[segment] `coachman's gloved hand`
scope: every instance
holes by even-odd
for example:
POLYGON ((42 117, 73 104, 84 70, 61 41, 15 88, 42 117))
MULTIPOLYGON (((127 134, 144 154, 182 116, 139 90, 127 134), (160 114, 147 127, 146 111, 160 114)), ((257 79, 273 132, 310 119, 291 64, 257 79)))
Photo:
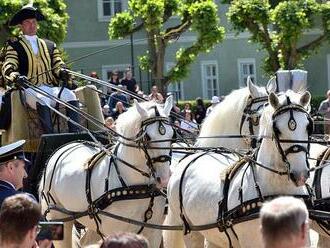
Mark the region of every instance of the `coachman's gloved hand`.
POLYGON ((66 67, 64 67, 60 69, 59 74, 60 79, 67 83, 70 79, 70 75, 69 72, 68 72, 66 67))
POLYGON ((27 77, 23 75, 21 75, 17 76, 14 80, 14 83, 19 87, 23 88, 27 88, 29 87, 25 84, 28 83, 28 79, 27 77))

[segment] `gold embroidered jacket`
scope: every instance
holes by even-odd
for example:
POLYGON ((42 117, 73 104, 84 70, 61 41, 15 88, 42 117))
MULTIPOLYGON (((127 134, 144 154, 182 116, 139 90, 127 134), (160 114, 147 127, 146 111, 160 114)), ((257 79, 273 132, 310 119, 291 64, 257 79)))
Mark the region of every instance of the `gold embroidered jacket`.
POLYGON ((27 76, 30 82, 36 85, 46 84, 47 85, 58 85, 59 75, 59 71, 64 63, 60 56, 60 53, 54 42, 44 39, 37 38, 38 50, 38 54, 34 54, 29 41, 23 36, 19 36, 19 37, 8 40, 8 44, 5 56, 5 60, 2 67, 2 72, 6 80, 10 82, 13 82, 16 73, 27 76))

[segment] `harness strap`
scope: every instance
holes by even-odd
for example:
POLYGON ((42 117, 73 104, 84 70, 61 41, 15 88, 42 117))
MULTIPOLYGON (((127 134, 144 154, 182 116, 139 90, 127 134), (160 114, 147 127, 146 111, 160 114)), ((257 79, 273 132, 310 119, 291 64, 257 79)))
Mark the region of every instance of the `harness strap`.
POLYGON ((203 152, 200 154, 195 158, 188 163, 184 169, 181 175, 179 187, 179 194, 180 212, 180 217, 182 220, 184 224, 184 235, 189 234, 191 231, 190 226, 188 220, 184 214, 183 209, 183 195, 182 190, 183 184, 183 180, 188 169, 197 159, 208 153, 208 151, 204 152, 203 152))
MULTIPOLYGON (((151 219, 153 215, 153 210, 152 210, 154 203, 154 197, 153 195, 150 199, 149 205, 147 210, 145 211, 144 216, 144 223, 148 223, 146 222, 151 219)), ((141 227, 137 233, 138 234, 142 233, 143 230, 145 226, 141 226, 141 227)))

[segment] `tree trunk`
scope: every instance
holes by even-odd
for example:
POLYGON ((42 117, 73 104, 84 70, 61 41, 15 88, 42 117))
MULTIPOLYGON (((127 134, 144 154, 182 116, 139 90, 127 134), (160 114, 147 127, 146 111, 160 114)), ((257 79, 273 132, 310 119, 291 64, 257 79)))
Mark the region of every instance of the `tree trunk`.
POLYGON ((166 85, 164 82, 164 66, 165 52, 166 46, 163 40, 158 32, 150 32, 149 37, 148 43, 149 47, 149 54, 151 63, 152 81, 152 85, 156 85, 157 86, 160 93, 165 97, 166 95, 166 85), (156 36, 158 38, 153 38, 156 36))

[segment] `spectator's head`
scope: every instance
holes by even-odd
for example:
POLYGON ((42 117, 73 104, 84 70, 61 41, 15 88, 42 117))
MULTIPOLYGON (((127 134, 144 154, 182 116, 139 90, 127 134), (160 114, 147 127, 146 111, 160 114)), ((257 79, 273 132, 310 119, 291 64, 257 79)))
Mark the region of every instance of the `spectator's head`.
POLYGON ((191 108, 191 104, 189 103, 185 103, 184 108, 184 110, 190 110, 191 108))
POLYGON ((151 89, 151 93, 153 94, 157 94, 158 92, 158 87, 155 85, 153 85, 151 89))
POLYGON ((194 116, 191 110, 186 110, 184 113, 184 119, 187 121, 193 121, 194 120, 194 116))
POLYGON ((328 90, 327 93, 327 98, 330 99, 330 90, 328 90))
POLYGON ((116 107, 116 111, 118 111, 120 113, 124 112, 125 110, 124 104, 120 101, 119 100, 116 104, 115 109, 116 107))
POLYGON ((111 77, 111 81, 115 82, 119 81, 119 75, 118 70, 114 70, 113 72, 112 70, 111 77))
POLYGON ((38 223, 41 217, 41 209, 38 203, 25 194, 19 194, 6 198, 3 203, 0 212, 0 247, 19 247, 30 248, 34 245, 38 230, 38 223))
POLYGON ((113 129, 114 125, 114 119, 111 117, 107 117, 105 120, 105 124, 108 128, 113 129))
POLYGON ((126 80, 127 79, 131 79, 132 77, 132 71, 129 69, 127 69, 125 73, 126 80))
POLYGON ((15 189, 19 189, 23 187, 23 179, 27 177, 27 174, 25 170, 25 162, 29 162, 25 157, 23 150, 23 146, 26 141, 22 140, 5 146, 0 147, 0 179, 9 182, 14 185, 15 189))
POLYGON ((99 79, 99 78, 96 72, 94 71, 90 73, 90 77, 94 78, 99 79))
POLYGON ((306 246, 308 241, 308 211, 306 206, 303 201, 300 200, 293 197, 280 197, 264 204, 260 212, 262 234, 265 247, 274 248, 291 247, 295 247, 297 248, 306 246))
POLYGON ((202 98, 198 97, 197 99, 196 97, 196 104, 202 106, 204 106, 204 102, 203 102, 202 98))
POLYGON ((148 248, 149 246, 147 239, 140 235, 135 234, 131 233, 120 233, 109 236, 105 239, 101 245, 100 248, 148 248))
POLYGON ((211 100, 211 104, 215 105, 219 103, 220 101, 219 97, 217 96, 213 96, 211 100))

